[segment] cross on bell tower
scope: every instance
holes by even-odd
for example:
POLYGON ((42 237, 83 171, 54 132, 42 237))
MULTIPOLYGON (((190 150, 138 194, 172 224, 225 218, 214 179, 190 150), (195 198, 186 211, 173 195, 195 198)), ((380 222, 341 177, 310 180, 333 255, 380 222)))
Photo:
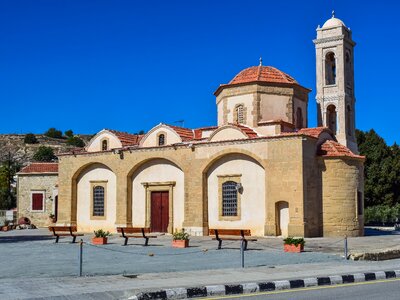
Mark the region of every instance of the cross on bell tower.
POLYGON ((314 41, 316 52, 317 93, 316 97, 318 116, 318 125, 330 128, 335 135, 339 143, 343 144, 358 155, 358 149, 355 134, 355 103, 354 80, 354 49, 355 43, 352 39, 352 32, 341 20, 335 17, 335 12, 332 12, 332 18, 326 21, 322 28, 318 25, 317 32, 317 37, 314 41))

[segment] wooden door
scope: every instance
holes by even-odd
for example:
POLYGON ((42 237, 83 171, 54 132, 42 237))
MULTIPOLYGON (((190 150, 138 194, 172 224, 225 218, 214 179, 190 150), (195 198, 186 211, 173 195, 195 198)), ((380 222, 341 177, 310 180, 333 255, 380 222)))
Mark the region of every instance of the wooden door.
POLYGON ((169 216, 169 191, 151 192, 151 232, 168 232, 169 216))

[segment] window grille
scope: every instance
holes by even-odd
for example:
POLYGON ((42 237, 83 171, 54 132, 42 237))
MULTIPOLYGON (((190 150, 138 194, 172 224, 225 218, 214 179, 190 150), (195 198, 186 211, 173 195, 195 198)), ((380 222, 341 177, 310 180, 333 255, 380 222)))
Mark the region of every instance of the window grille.
POLYGON ((104 216, 104 205, 105 191, 104 187, 100 186, 95 186, 93 189, 93 216, 104 216))
POLYGON ((107 140, 103 140, 102 143, 102 151, 104 151, 108 150, 108 144, 107 140))
POLYGON ((159 146, 163 146, 165 143, 165 136, 164 134, 160 134, 158 137, 158 144, 159 146))
POLYGON ((222 216, 237 216, 237 209, 238 197, 237 192, 238 194, 237 187, 237 183, 233 181, 228 181, 222 184, 222 216))
POLYGON ((242 124, 244 123, 244 112, 243 105, 239 105, 239 107, 238 105, 236 109, 237 119, 237 123, 242 124))

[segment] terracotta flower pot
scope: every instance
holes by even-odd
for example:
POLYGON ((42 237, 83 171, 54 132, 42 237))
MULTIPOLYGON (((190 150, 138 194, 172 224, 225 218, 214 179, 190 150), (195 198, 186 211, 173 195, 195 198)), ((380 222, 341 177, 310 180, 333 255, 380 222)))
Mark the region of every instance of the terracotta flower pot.
POLYGON ((189 240, 173 240, 172 243, 172 247, 177 248, 185 248, 189 246, 189 240))
POLYGON ((107 237, 93 237, 92 240, 92 244, 97 245, 102 245, 107 244, 107 237))
POLYGON ((298 244, 300 245, 295 246, 294 244, 284 244, 284 252, 290 252, 299 253, 304 251, 304 245, 298 244))

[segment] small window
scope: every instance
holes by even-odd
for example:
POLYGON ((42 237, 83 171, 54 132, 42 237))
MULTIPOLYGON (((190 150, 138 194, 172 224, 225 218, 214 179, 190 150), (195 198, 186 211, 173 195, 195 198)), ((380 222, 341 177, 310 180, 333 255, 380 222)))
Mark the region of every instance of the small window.
POLYGON ((236 122, 239 124, 243 124, 244 122, 244 109, 243 105, 238 105, 236 108, 236 122))
POLYGON ((34 211, 44 211, 44 193, 40 192, 36 192, 38 193, 32 193, 32 205, 31 210, 34 211))
POLYGON ((94 187, 93 188, 93 216, 104 216, 105 206, 105 190, 103 186, 96 186, 94 187))
POLYGON ((102 151, 107 151, 108 149, 108 141, 107 140, 103 140, 102 143, 102 151))
POLYGON ((330 52, 326 55, 325 60, 325 73, 326 85, 332 85, 336 84, 336 61, 335 54, 332 52, 330 52))
POLYGON ((165 136, 164 134, 160 134, 158 137, 158 145, 161 146, 165 145, 165 136))
POLYGON ((233 181, 228 181, 222 184, 222 216, 237 216, 238 214, 238 196, 237 183, 233 181))

